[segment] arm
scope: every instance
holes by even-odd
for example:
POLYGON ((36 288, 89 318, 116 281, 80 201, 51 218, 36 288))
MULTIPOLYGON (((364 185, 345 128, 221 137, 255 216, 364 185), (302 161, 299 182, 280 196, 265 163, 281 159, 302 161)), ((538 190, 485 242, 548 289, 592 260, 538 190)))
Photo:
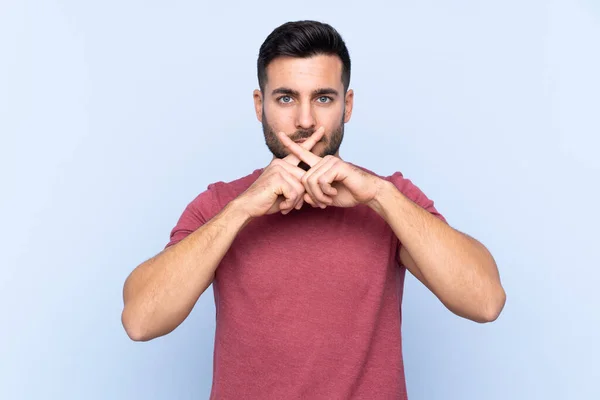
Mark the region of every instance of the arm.
POLYGON ((404 195, 390 182, 381 180, 380 187, 374 199, 368 203, 391 227, 402 244, 400 252, 400 260, 409 271, 436 295, 449 310, 462 317, 481 323, 494 321, 498 317, 504 306, 506 296, 501 284, 497 266, 491 254, 482 244, 473 238, 454 229, 413 202, 404 195))
POLYGON ((394 184, 332 156, 319 157, 290 140, 286 135, 280 134, 279 138, 284 146, 295 156, 311 167, 300 179, 307 190, 303 200, 314 206, 354 207, 358 204, 367 204, 389 224, 401 243, 400 261, 452 311, 457 315, 479 322, 490 322, 497 318, 505 304, 505 296, 494 259, 484 246, 474 239, 454 229, 410 200, 396 188, 394 184))
MULTIPOLYGON (((130 338, 137 341, 146 341, 170 333, 185 320, 200 296, 212 282, 216 269, 237 235, 253 218, 278 212, 285 214, 302 206, 304 189, 300 181, 304 171, 296 166, 300 161, 291 155, 281 159, 274 159, 257 180, 243 193, 231 202, 217 215, 180 241, 137 267, 126 280, 123 292, 125 306, 122 313, 122 323, 130 338)), ((325 129, 321 128, 302 144, 302 148, 308 151, 322 138, 325 129)))
POLYGON ((217 215, 178 243, 166 249, 154 257, 135 268, 126 280, 123 291, 124 307, 122 314, 122 323, 128 335, 132 340, 145 341, 170 333, 185 320, 200 296, 213 281, 215 270, 240 230, 249 222, 248 214, 242 211, 235 201, 230 203, 217 215))

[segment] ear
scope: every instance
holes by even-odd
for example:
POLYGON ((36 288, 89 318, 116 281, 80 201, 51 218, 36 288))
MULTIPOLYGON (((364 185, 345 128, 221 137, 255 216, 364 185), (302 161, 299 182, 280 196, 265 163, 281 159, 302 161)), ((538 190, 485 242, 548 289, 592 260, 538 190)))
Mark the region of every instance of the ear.
POLYGON ((352 113, 353 107, 354 93, 352 89, 350 89, 346 92, 345 99, 345 108, 344 123, 346 123, 350 120, 352 113))
POLYGON ((262 93, 259 89, 255 89, 253 93, 253 95, 255 111, 258 121, 262 123, 263 108, 263 104, 262 93))

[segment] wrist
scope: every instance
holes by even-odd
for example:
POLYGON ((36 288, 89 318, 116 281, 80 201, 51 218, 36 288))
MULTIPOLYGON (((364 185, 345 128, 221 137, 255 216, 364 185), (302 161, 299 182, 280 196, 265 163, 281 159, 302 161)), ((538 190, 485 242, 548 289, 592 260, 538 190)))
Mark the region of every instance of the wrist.
POLYGON ((245 206, 245 202, 243 198, 236 198, 228 203, 225 208, 224 211, 231 215, 232 218, 241 225, 242 228, 246 226, 253 218, 245 206))
POLYGON ((394 184, 384 179, 380 179, 378 183, 378 187, 375 195, 373 199, 366 204, 381 216, 385 218, 385 212, 390 199, 393 198, 394 194, 400 194, 394 184))

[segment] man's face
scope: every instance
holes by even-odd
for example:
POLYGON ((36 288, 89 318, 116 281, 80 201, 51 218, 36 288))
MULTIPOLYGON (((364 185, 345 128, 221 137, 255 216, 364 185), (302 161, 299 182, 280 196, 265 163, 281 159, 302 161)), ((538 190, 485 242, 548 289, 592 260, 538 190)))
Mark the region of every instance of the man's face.
MULTIPOLYGON (((280 57, 272 61, 267 68, 267 80, 263 92, 256 90, 254 96, 257 117, 262 124, 265 141, 269 149, 276 158, 282 158, 289 154, 287 150, 276 136, 276 132, 284 132, 294 141, 306 139, 322 125, 326 130, 322 140, 313 147, 312 152, 322 157, 326 155, 339 155, 339 149, 344 135, 344 124, 350 119, 353 102, 353 93, 351 89, 345 94, 341 77, 342 69, 341 60, 335 56, 320 55, 307 58, 280 57)), ((299 165, 305 169, 309 166, 299 165)))

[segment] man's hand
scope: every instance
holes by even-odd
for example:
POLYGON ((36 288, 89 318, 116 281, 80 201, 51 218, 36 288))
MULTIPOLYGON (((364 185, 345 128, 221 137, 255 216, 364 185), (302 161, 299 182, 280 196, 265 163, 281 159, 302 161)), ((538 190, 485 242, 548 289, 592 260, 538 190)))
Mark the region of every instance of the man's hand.
POLYGON ((381 179, 349 164, 334 156, 326 156, 322 158, 309 151, 305 147, 297 144, 287 137, 283 132, 277 136, 290 152, 289 159, 294 162, 305 161, 311 168, 299 178, 305 190, 304 199, 309 204, 323 208, 327 206, 350 207, 371 202, 375 198, 382 183, 381 179))
MULTIPOLYGON (((255 182, 243 193, 238 197, 239 203, 252 218, 279 212, 286 214, 295 208, 300 210, 305 199, 305 188, 300 180, 306 172, 297 166, 302 160, 291 154, 282 159, 274 159, 265 169, 255 182)), ((312 155, 310 151, 323 136, 325 129, 321 127, 316 131, 305 141, 300 146, 289 139, 292 143, 312 155)))

